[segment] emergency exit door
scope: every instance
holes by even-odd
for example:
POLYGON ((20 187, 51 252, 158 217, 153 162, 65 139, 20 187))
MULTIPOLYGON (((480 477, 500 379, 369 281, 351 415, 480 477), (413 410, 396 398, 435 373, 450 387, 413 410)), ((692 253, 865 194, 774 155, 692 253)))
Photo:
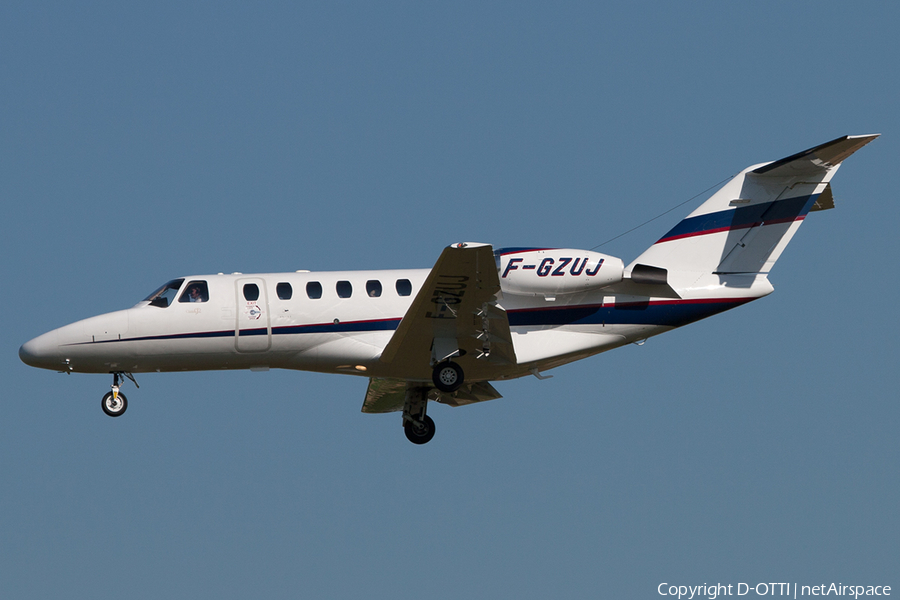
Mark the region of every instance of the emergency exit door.
POLYGON ((236 281, 236 349, 240 352, 260 352, 268 350, 271 344, 271 330, 265 282, 260 278, 245 278, 236 281))

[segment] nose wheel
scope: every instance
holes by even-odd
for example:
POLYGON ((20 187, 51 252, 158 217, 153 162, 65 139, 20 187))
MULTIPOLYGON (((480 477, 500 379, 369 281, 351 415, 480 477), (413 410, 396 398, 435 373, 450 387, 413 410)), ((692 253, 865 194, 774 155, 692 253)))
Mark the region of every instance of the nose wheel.
POLYGON ((133 376, 129 373, 121 373, 117 372, 113 374, 113 383, 111 387, 111 391, 105 394, 102 399, 101 404, 102 409, 105 414, 111 417, 117 417, 123 415, 127 408, 127 399, 125 395, 119 391, 123 376, 129 378, 138 387, 137 383, 133 376))
POLYGON ((116 389, 105 394, 102 400, 102 409, 107 416, 114 417, 122 416, 127 408, 127 400, 124 394, 123 394, 116 389))

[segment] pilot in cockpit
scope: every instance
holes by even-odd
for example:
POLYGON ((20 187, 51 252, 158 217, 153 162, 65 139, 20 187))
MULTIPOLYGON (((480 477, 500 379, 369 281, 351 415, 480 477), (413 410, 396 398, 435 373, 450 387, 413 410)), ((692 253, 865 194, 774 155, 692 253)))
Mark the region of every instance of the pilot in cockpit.
POLYGON ((208 294, 206 288, 205 282, 191 282, 188 286, 185 293, 181 296, 180 302, 192 302, 190 303, 199 302, 206 302, 208 299, 208 294))

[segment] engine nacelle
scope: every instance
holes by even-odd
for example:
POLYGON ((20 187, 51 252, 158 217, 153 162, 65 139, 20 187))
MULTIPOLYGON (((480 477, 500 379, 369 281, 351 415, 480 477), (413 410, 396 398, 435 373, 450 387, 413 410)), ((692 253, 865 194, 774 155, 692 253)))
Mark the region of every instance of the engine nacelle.
POLYGON ((622 281, 624 273, 624 262, 618 258, 590 251, 569 249, 551 249, 507 248, 497 250, 495 254, 498 264, 501 288, 504 293, 552 296, 587 291, 602 288, 622 281))

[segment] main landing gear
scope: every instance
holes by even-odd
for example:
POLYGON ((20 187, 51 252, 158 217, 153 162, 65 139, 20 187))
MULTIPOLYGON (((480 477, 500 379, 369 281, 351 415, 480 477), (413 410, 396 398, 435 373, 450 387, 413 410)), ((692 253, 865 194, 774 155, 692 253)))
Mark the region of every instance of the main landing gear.
POLYGON ((408 420, 404 425, 404 429, 407 439, 415 444, 420 445, 427 443, 432 439, 435 433, 435 425, 433 420, 426 415, 419 421, 408 420))
POLYGON ((435 436, 435 422, 425 414, 430 395, 434 393, 434 387, 442 393, 453 393, 461 387, 464 381, 464 374, 462 369, 457 363, 450 361, 443 361, 434 366, 432 376, 433 388, 428 386, 412 387, 407 388, 402 420, 405 434, 408 440, 415 444, 420 445, 427 443, 435 436))
POLYGON ((435 436, 435 425, 433 420, 425 414, 428 400, 429 388, 419 388, 408 388, 403 413, 403 425, 406 436, 412 443, 419 445, 427 443, 435 436))
POLYGON ((464 374, 462 369, 457 363, 450 361, 446 361, 437 364, 433 369, 432 380, 436 388, 441 391, 447 393, 451 393, 457 390, 463 384, 464 378, 464 374))
POLYGON ((113 383, 111 387, 111 392, 106 393, 103 397, 101 402, 101 406, 104 413, 111 417, 117 417, 123 415, 127 408, 127 399, 124 394, 120 392, 120 384, 123 376, 134 382, 136 387, 140 388, 131 373, 117 372, 113 372, 113 383))

